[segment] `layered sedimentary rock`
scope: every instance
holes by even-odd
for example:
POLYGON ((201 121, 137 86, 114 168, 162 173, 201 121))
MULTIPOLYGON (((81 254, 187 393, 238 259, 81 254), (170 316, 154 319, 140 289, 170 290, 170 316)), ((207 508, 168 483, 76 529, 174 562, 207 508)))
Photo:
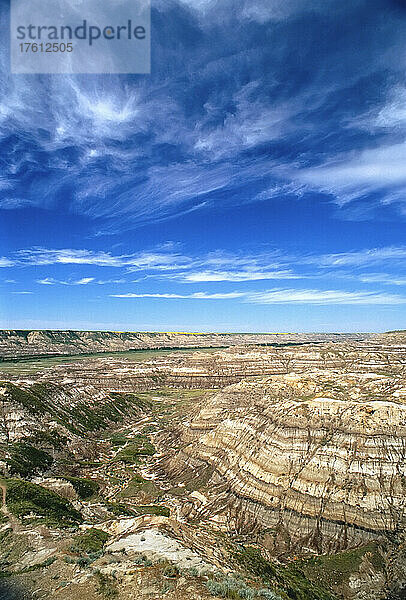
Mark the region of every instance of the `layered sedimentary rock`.
POLYGON ((64 355, 74 355, 88 353, 123 351, 129 350, 161 348, 216 347, 232 346, 242 344, 278 344, 334 341, 359 340, 367 338, 368 334, 320 334, 316 333, 300 334, 270 334, 260 333, 256 334, 200 333, 165 332, 115 332, 93 331, 58 331, 46 330, 40 331, 18 330, 0 330, 0 360, 41 356, 64 355))
POLYGON ((294 343, 280 346, 258 345, 234 346, 226 349, 194 350, 187 349, 167 352, 134 353, 125 355, 95 356, 66 359, 59 365, 44 360, 37 364, 23 361, 11 366, 0 362, 0 374, 3 369, 5 377, 18 381, 26 377, 40 381, 56 381, 84 387, 90 385, 100 390, 131 391, 141 391, 159 387, 186 388, 222 388, 249 378, 284 374, 292 372, 301 373, 310 372, 319 368, 336 372, 338 376, 343 372, 378 372, 406 376, 406 350, 405 337, 398 334, 394 340, 391 336, 382 336, 380 342, 372 337, 367 340, 336 342, 294 343))
POLYGON ((350 547, 388 532, 395 532, 404 519, 406 492, 406 388, 404 380, 374 375, 342 375, 338 379, 321 371, 312 374, 278 376, 254 382, 242 382, 217 393, 184 430, 184 441, 190 442, 182 451, 168 461, 166 467, 173 475, 188 477, 208 467, 215 471, 207 487, 207 501, 199 503, 193 508, 209 518, 215 513, 225 527, 242 532, 271 529, 268 542, 277 546, 282 540, 286 548, 307 547, 322 551, 350 547))

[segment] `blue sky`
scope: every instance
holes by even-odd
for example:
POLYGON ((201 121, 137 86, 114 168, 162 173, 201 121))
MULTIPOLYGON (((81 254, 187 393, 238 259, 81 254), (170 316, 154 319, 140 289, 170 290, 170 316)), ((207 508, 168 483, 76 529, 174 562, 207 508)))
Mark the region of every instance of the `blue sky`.
POLYGON ((406 7, 402 0, 183 0, 152 0, 152 75, 112 76, 10 75, 6 50, 1 53, 0 114, 0 326, 4 328, 71 328, 84 329, 217 331, 379 331, 406 327, 406 7))

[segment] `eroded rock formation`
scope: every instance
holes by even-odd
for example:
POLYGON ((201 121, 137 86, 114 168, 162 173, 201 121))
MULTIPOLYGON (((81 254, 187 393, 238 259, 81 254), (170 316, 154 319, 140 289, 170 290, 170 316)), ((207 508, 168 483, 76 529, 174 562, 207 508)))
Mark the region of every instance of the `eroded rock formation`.
POLYGON ((368 338, 368 334, 327 334, 311 333, 297 334, 293 333, 285 334, 269 334, 265 333, 251 334, 161 332, 115 332, 93 331, 72 331, 44 330, 40 331, 18 330, 0 330, 0 358, 4 360, 40 356, 65 355, 75 355, 87 353, 110 352, 115 352, 138 349, 220 347, 231 346, 242 344, 278 344, 314 342, 362 340, 368 338))
POLYGON ((220 505, 224 527, 242 532, 272 529, 268 542, 283 550, 307 547, 320 551, 330 551, 350 547, 398 529, 404 518, 405 505, 406 447, 406 387, 402 381, 376 375, 341 375, 339 382, 334 377, 319 372, 310 374, 277 376, 259 381, 239 383, 217 393, 184 429, 183 436, 188 445, 167 463, 170 473, 188 478, 208 466, 215 471, 208 485, 208 501, 204 504, 197 502, 197 512, 210 518, 215 513, 218 521, 220 505))

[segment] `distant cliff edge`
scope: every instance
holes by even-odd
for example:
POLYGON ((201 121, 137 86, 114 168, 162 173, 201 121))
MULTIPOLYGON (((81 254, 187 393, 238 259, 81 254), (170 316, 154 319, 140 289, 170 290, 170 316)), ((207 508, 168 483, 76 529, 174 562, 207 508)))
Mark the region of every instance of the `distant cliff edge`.
POLYGON ((28 358, 95 353, 128 351, 133 350, 191 348, 218 347, 258 344, 293 344, 335 341, 359 341, 368 338, 370 334, 308 333, 197 333, 175 332, 125 332, 54 330, 0 330, 0 361, 28 358))

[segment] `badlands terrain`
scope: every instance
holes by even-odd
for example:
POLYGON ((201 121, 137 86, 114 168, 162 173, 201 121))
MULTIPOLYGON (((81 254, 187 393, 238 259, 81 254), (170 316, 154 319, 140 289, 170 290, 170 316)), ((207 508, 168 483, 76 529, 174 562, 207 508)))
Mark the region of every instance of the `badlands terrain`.
POLYGON ((406 597, 406 333, 368 334, 221 334, 1 331, 0 338, 0 598, 4 600, 42 599, 205 600, 222 598, 288 600, 400 600, 406 597))

